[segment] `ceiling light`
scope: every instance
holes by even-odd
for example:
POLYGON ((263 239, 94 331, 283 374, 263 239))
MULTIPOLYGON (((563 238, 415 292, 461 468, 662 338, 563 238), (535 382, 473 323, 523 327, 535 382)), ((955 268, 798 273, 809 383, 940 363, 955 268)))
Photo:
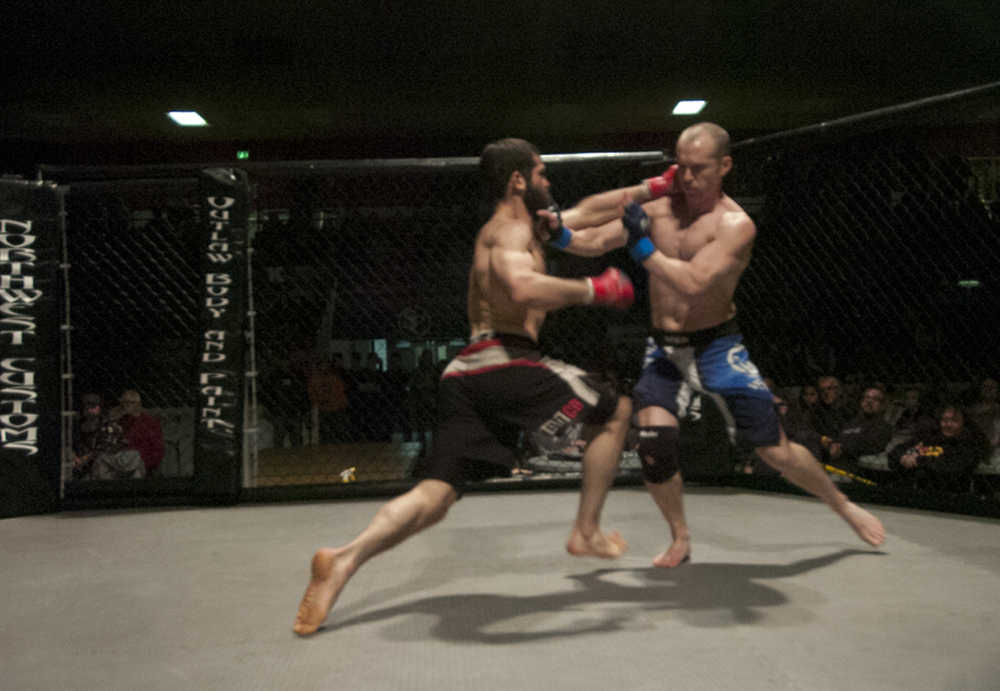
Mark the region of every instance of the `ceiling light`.
POLYGON ((706 106, 707 102, 703 100, 680 100, 674 107, 672 114, 677 115, 693 115, 699 113, 706 106))
POLYGON ((200 127, 208 125, 207 121, 198 113, 194 111, 170 111, 167 114, 174 122, 181 126, 190 127, 200 127))

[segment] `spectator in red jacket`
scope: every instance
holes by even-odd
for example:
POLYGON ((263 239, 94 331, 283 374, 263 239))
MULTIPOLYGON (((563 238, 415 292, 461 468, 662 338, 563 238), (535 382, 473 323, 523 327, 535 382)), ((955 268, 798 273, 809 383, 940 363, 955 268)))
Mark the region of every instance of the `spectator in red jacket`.
POLYGON ((159 419, 143 409, 141 396, 136 390, 126 390, 121 394, 118 407, 115 411, 118 416, 118 421, 123 429, 130 448, 138 450, 145 466, 147 477, 157 474, 164 455, 164 441, 162 429, 159 419))

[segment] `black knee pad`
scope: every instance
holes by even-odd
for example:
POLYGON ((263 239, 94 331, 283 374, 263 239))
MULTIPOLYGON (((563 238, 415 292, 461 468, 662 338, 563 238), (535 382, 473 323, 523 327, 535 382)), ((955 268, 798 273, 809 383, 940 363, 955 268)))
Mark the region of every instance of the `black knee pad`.
POLYGON ((645 426, 639 428, 637 450, 639 457, 644 480, 654 484, 661 484, 672 478, 679 470, 679 433, 677 427, 669 426, 645 426))

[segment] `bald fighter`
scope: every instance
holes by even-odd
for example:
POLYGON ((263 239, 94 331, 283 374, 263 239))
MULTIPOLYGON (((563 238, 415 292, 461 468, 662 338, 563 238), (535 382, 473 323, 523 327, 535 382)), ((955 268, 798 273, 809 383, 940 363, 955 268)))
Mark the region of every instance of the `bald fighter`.
MULTIPOLYGON (((622 219, 599 227, 563 231, 568 243, 579 233, 591 245, 627 244, 632 257, 648 271, 652 322, 641 374, 632 396, 638 413, 638 448, 645 485, 670 526, 671 546, 652 561, 658 567, 675 567, 691 555, 691 537, 683 507, 683 483, 678 462, 678 417, 683 417, 694 390, 712 397, 723 412, 732 438, 737 435, 753 445, 757 454, 795 485, 820 498, 866 542, 876 546, 884 542, 884 527, 874 515, 850 501, 838 490, 815 457, 803 446, 788 440, 781 426, 769 391, 743 345, 737 322, 733 295, 748 264, 756 234, 755 223, 741 207, 722 190, 723 180, 733 166, 728 132, 716 124, 703 122, 683 130, 676 143, 676 164, 660 175, 623 191, 635 201, 627 205, 622 219)), ((584 200, 578 205, 577 218, 610 206, 622 191, 611 191, 584 200)), ((553 226, 558 224, 551 214, 543 212, 553 226)))
MULTIPOLYGON (((630 401, 571 365, 540 355, 537 338, 548 311, 571 305, 602 305, 623 309, 633 303, 633 289, 628 277, 615 268, 586 279, 562 279, 545 274, 543 243, 549 240, 549 229, 537 219, 536 212, 553 204, 543 162, 534 146, 521 139, 505 139, 489 144, 482 153, 479 167, 495 211, 476 236, 467 299, 471 343, 444 369, 439 388, 440 422, 434 434, 434 445, 424 478, 411 490, 383 505, 366 528, 352 541, 340 547, 319 549, 312 558, 310 578, 292 629, 299 635, 310 635, 321 626, 346 583, 367 560, 442 520, 468 482, 509 474, 516 457, 509 443, 519 428, 558 447, 563 438, 575 437, 581 423, 590 427, 590 438, 583 460, 583 480, 578 510, 565 548, 572 554, 615 559, 627 549, 620 534, 600 531, 600 516, 604 501, 617 471, 631 414, 630 401)), ((622 204, 616 202, 591 212, 569 214, 574 223, 604 223, 622 214, 622 204)))

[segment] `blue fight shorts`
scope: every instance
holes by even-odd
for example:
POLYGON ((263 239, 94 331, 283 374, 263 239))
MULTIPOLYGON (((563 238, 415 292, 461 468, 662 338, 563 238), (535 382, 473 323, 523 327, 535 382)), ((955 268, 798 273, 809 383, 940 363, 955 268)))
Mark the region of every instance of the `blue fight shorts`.
POLYGON ((694 332, 670 332, 655 330, 648 339, 641 375, 633 391, 637 411, 652 406, 663 407, 679 419, 684 417, 694 392, 700 392, 712 398, 717 404, 725 420, 730 441, 743 440, 756 447, 777 445, 780 440, 780 421, 774 406, 772 395, 763 381, 756 366, 751 362, 735 320, 731 319, 717 326, 694 332))

